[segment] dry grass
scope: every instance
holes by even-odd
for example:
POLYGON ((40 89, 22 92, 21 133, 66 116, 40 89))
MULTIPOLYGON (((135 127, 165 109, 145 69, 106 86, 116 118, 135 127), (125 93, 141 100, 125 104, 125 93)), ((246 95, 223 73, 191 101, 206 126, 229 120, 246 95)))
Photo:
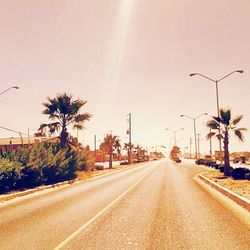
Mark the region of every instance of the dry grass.
POLYGON ((79 178, 81 180, 88 180, 96 176, 101 175, 108 173, 114 172, 123 169, 131 168, 135 167, 135 164, 130 164, 132 165, 123 165, 113 166, 113 168, 112 169, 106 168, 103 170, 86 171, 81 171, 77 172, 77 178, 79 178))
POLYGON ((248 180, 235 180, 230 177, 226 178, 223 178, 223 173, 217 170, 212 170, 210 171, 203 174, 203 175, 213 181, 217 183, 227 189, 230 190, 235 193, 250 200, 250 181, 248 180))

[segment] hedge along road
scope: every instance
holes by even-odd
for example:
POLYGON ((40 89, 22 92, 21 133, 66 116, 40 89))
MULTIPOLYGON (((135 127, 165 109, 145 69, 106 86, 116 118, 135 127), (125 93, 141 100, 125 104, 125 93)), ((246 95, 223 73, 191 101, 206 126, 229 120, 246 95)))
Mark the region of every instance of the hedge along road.
POLYGON ((130 169, 84 183, 81 183, 41 195, 7 203, 0 206, 0 249, 7 249, 149 249, 249 249, 249 227, 235 216, 231 211, 225 208, 202 189, 191 178, 194 173, 203 171, 205 169, 184 164, 176 165, 169 161, 163 160, 158 162, 148 163, 141 167, 130 169))

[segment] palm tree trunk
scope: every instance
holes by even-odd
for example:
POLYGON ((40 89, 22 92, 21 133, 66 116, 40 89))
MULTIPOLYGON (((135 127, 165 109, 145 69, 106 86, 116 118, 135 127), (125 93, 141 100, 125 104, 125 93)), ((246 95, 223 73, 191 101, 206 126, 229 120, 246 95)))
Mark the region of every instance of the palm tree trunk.
POLYGON ((62 147, 66 147, 68 144, 68 134, 66 125, 66 121, 64 119, 62 126, 62 130, 60 135, 60 139, 62 147))
POLYGON ((113 149, 112 145, 112 141, 110 139, 110 141, 109 145, 110 143, 109 148, 109 168, 112 168, 112 153, 113 149))
POLYGON ((229 156, 229 151, 228 147, 229 143, 228 136, 228 131, 225 132, 224 145, 224 176, 229 176, 230 163, 229 156))

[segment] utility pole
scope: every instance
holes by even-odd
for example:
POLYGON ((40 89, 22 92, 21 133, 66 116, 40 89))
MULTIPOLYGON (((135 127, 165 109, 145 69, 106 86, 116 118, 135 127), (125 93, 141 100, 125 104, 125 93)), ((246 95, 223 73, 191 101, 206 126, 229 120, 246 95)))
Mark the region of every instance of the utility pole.
MULTIPOLYGON (((212 139, 210 137, 210 156, 212 160, 212 139)), ((210 127, 210 134, 212 130, 211 129, 210 127)))
POLYGON ((23 133, 19 132, 20 137, 22 146, 24 145, 22 134, 23 133))
POLYGON ((95 158, 96 161, 96 148, 97 150, 96 145, 97 147, 96 142, 96 135, 94 135, 94 146, 95 158))
POLYGON ((192 138, 190 138, 190 160, 192 157, 192 138))
POLYGON ((129 149, 128 153, 129 151, 128 156, 128 164, 131 164, 132 162, 132 142, 130 141, 132 141, 131 137, 132 139, 131 126, 132 128, 131 123, 131 113, 129 113, 129 117, 128 121, 129 125, 128 131, 129 137, 129 149))
POLYGON ((197 134, 197 138, 198 138, 197 142, 198 146, 198 159, 200 159, 200 134, 197 134))
POLYGON ((107 136, 109 136, 109 168, 112 168, 112 161, 113 147, 112 133, 111 133, 107 136))

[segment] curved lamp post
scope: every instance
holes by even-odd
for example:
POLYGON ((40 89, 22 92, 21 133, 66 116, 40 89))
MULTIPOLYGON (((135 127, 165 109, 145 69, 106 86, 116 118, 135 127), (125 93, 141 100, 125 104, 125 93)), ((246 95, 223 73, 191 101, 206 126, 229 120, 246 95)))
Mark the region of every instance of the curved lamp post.
POLYGON ((195 124, 196 119, 204 115, 208 115, 208 113, 203 113, 195 117, 191 117, 187 115, 186 115, 183 114, 179 116, 182 117, 186 117, 193 120, 194 128, 194 132, 195 146, 195 157, 197 160, 197 146, 196 131, 196 122, 195 124))
POLYGON ((0 93, 0 95, 4 94, 6 92, 11 89, 19 89, 19 87, 15 86, 11 86, 13 87, 10 87, 0 93))
MULTIPOLYGON (((234 73, 242 73, 245 71, 241 70, 235 70, 233 71, 228 74, 217 80, 211 78, 199 73, 192 73, 188 75, 191 77, 197 75, 211 81, 215 83, 216 87, 216 92, 217 108, 217 114, 219 118, 220 113, 219 100, 218 87, 218 83, 225 79, 226 78, 234 73)), ((222 155, 221 151, 222 153, 221 146, 221 137, 219 140, 220 156, 220 160, 222 163, 222 155)), ((220 131, 219 132, 220 134, 220 131)))

